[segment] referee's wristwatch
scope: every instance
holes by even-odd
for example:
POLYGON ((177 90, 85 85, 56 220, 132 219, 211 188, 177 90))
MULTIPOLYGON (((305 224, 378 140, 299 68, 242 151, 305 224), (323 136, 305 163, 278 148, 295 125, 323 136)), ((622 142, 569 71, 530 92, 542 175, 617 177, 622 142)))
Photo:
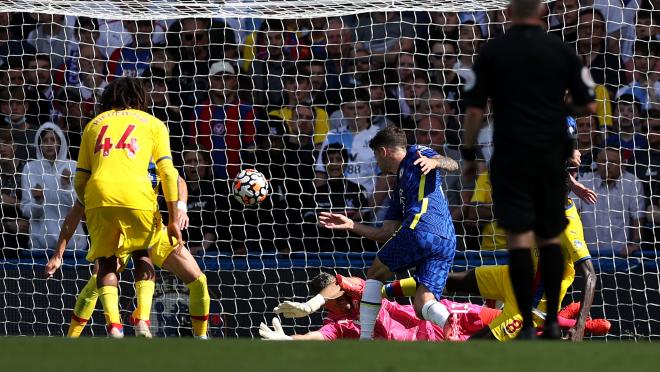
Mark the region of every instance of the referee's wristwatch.
POLYGON ((461 154, 461 157, 466 161, 474 161, 477 159, 478 155, 478 149, 476 148, 468 148, 462 145, 459 149, 461 154))

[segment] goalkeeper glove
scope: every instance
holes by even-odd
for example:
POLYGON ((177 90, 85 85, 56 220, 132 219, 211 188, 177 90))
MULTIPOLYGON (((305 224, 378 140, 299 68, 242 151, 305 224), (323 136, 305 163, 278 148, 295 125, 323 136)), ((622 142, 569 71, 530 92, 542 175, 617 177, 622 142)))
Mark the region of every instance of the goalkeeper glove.
POLYGON ((286 301, 280 304, 273 309, 276 314, 282 314, 286 318, 295 318, 304 317, 309 315, 315 312, 321 308, 325 303, 325 298, 320 294, 318 294, 308 301, 304 303, 286 301))
POLYGON ((343 292, 347 294, 352 298, 361 299, 365 284, 365 282, 363 279, 356 277, 345 277, 339 274, 336 274, 336 284, 340 287, 343 292))
POLYGON ((264 322, 260 323, 259 333, 263 340, 278 341, 293 340, 293 338, 285 334, 280 323, 279 319, 276 317, 272 319, 272 325, 273 329, 271 330, 264 322))

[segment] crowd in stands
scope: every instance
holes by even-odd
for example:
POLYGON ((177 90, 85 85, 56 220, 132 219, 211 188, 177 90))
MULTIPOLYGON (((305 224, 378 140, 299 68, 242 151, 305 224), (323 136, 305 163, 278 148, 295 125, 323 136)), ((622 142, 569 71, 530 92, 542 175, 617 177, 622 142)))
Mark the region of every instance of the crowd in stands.
MULTIPOLYGON (((351 219, 376 224, 381 223, 395 177, 381 175, 367 143, 379 129, 392 124, 407 130, 409 142, 425 145, 460 162, 464 91, 481 44, 509 29, 506 11, 481 12, 374 12, 351 16, 304 19, 201 19, 121 21, 47 14, 0 13, 0 167, 2 252, 7 259, 54 248, 61 223, 76 198, 71 184, 83 128, 98 112, 97 102, 107 83, 120 76, 142 77, 150 96, 150 113, 164 121, 170 130, 174 160, 188 186, 190 226, 184 238, 194 255, 214 251, 233 253, 375 251, 376 245, 349 233, 325 230, 317 225, 317 213, 329 210, 347 214, 351 219), (271 196, 257 208, 244 208, 231 194, 231 180, 243 168, 257 168, 271 181, 271 196)), ((660 0, 558 0, 547 3, 547 31, 573 46, 594 80, 598 111, 594 116, 576 117, 576 147, 583 157, 578 180, 598 193, 598 202, 591 206, 576 199, 590 250, 599 254, 627 256, 642 249, 654 249, 660 229, 660 169, 660 0)), ((487 163, 492 153, 491 138, 494 118, 490 115, 479 136, 484 162, 476 180, 462 179, 461 170, 445 175, 445 189, 459 238, 459 249, 505 249, 504 236, 493 219, 487 163)), ((72 246, 85 251, 88 242, 82 225, 72 246)))

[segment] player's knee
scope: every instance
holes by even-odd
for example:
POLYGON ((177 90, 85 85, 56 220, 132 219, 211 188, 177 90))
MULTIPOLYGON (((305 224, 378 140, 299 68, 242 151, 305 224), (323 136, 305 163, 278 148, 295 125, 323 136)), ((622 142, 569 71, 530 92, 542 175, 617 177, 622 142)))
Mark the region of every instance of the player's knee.
POLYGON ((377 259, 372 265, 367 272, 367 279, 371 279, 380 281, 384 282, 391 278, 392 274, 388 267, 386 266, 377 259))

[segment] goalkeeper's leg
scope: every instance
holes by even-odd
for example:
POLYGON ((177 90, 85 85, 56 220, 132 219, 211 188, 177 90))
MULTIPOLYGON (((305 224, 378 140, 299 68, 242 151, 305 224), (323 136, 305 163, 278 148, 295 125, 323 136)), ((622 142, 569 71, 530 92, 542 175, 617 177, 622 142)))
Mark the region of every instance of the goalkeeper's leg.
POLYGON ((67 334, 68 337, 73 338, 79 338, 88 321, 92 315, 96 305, 99 295, 97 284, 97 275, 94 274, 83 288, 78 295, 72 316, 71 322, 67 334))
POLYGON ((193 328, 194 336, 198 338, 207 338, 207 327, 210 304, 210 298, 207 285, 206 277, 202 272, 194 259, 188 250, 184 248, 169 254, 163 263, 162 267, 171 272, 184 282, 189 289, 189 310, 193 328))
POLYGON ((135 287, 137 304, 132 316, 132 322, 134 327, 136 337, 142 337, 151 338, 152 336, 149 328, 150 324, 150 317, 151 309, 155 287, 155 273, 153 264, 146 251, 142 250, 133 253, 132 255, 135 267, 134 273, 135 277, 135 287))

